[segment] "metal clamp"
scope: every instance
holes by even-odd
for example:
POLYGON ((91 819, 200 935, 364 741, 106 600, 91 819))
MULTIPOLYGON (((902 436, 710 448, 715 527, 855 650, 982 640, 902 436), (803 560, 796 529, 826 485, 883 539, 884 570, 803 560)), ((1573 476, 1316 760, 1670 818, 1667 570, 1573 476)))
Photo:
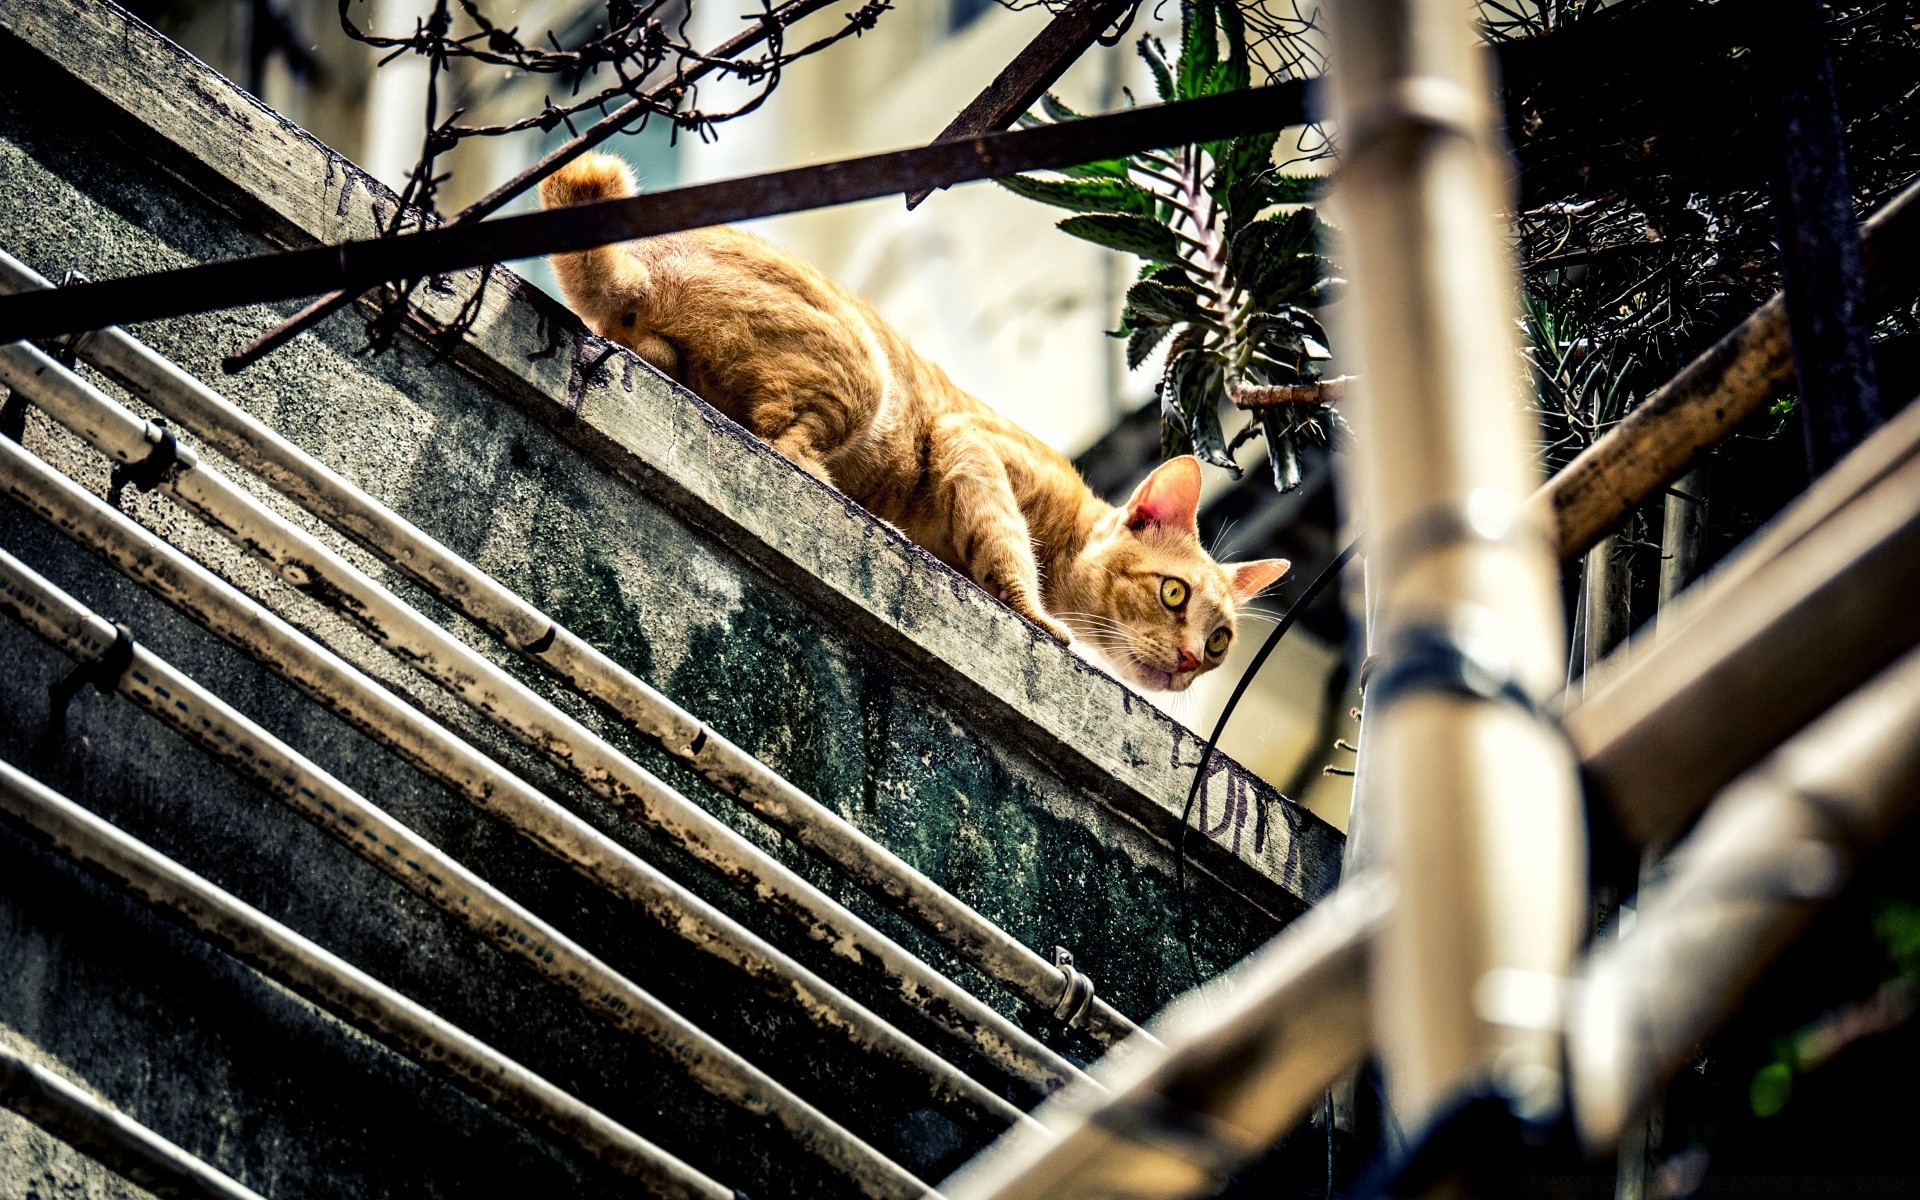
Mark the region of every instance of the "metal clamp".
POLYGON ((111 474, 108 501, 118 507, 126 487, 130 485, 140 490, 151 490, 160 485, 175 468, 190 469, 198 464, 191 451, 181 446, 172 430, 160 421, 151 421, 146 426, 145 439, 153 448, 138 461, 114 466, 111 474))
POLYGON ((1082 1020, 1091 1007, 1096 989, 1090 978, 1075 969, 1073 954, 1063 946, 1055 946, 1052 953, 1052 965, 1063 972, 1064 980, 1063 993, 1051 1012, 1054 1017, 1069 1026, 1075 1025, 1082 1020))
POLYGON ((66 676, 48 687, 49 703, 48 718, 44 736, 49 746, 64 736, 68 708, 79 693, 90 683, 98 693, 105 695, 116 690, 134 658, 135 644, 133 637, 124 626, 116 624, 114 639, 96 660, 79 664, 66 676))

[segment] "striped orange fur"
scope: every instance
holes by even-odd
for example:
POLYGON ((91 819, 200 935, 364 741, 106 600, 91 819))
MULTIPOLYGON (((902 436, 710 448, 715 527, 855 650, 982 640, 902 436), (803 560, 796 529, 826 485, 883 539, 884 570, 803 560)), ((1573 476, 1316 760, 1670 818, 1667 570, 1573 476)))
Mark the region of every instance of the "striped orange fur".
MULTIPOLYGON (((710 228, 553 257, 568 303, 596 333, 628 347, 775 447, 797 465, 843 492, 1061 641, 1083 640, 1138 687, 1178 691, 1222 661, 1243 604, 1285 574, 1285 559, 1221 565, 1208 556, 1196 532, 1201 469, 1191 456, 1163 463, 1121 507, 1095 497, 1066 458, 954 385, 940 368, 922 358, 859 297, 787 252, 738 229, 710 228)), ((623 161, 589 153, 543 182, 541 199, 550 208, 632 194, 635 182, 623 161)))

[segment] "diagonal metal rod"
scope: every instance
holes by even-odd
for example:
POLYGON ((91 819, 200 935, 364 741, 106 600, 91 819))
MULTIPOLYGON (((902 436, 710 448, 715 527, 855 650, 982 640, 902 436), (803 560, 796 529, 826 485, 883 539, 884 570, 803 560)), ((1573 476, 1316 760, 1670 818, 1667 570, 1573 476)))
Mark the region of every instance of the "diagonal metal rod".
MULTIPOLYGON (((1105 28, 1127 10, 1131 0, 1081 0, 1059 13, 934 139, 935 143, 1008 129, 1091 46, 1105 28)), ((915 208, 936 189, 924 188, 908 193, 906 207, 915 208)))
MULTIPOLYGON (((583 1010, 623 1034, 641 1039, 703 1091, 777 1130, 870 1200, 923 1200, 929 1190, 909 1172, 557 929, 312 762, 143 645, 133 641, 111 686, 118 694, 264 791, 416 896, 577 1000, 583 1010)), ((0 551, 0 611, 82 666, 104 669, 121 638, 116 627, 4 551, 0 551)))
MULTIPOLYGON (((260 1195, 100 1101, 72 1083, 5 1046, 0 1046, 0 1106, 11 1110, 153 1194, 173 1200, 261 1200, 260 1195)), ((0 790, 13 784, 7 765, 0 762, 0 790)), ((8 806, 0 799, 0 812, 8 806)))
POLYGON ((1299 124, 1308 108, 1308 80, 1142 108, 1066 123, 782 170, 766 174, 489 221, 239 259, 72 286, 52 294, 0 297, 0 344, 304 296, 336 289, 363 289, 388 281, 421 278, 468 268, 879 197, 929 186, 941 186, 1117 157, 1145 149, 1230 137, 1299 124))
POLYGON ((1841 117, 1827 35, 1828 17, 1823 0, 1789 0, 1773 25, 1783 137, 1783 168, 1776 192, 1785 293, 1809 469, 1814 475, 1825 470, 1882 423, 1862 272, 1860 239, 1855 225, 1841 117))
MULTIPOLYGON (((448 224, 465 224, 488 217, 567 163, 658 110, 659 106, 677 103, 689 86, 731 59, 837 0, 792 0, 762 17, 759 23, 710 51, 705 58, 681 71, 671 79, 623 105, 448 219, 448 224)), ((351 303, 359 290, 338 290, 319 298, 222 361, 222 370, 231 375, 245 369, 314 324, 351 303)))
MULTIPOLYGON (((438 1076, 475 1095, 528 1127, 540 1130, 664 1200, 736 1200, 737 1194, 470 1034, 8 764, 0 760, 0 813, 62 856, 107 877, 134 898, 169 916, 256 970, 438 1076)), ((0 611, 65 594, 11 589, 6 581, 13 558, 0 549, 0 611)), ((103 652, 114 634, 109 628, 94 630, 91 651, 103 652)))
POLYGON ((738 969, 773 1000, 791 1006, 825 1032, 902 1068, 925 1085, 930 1098, 961 1119, 1001 1127, 1022 1122, 1021 1111, 911 1039, 797 961, 762 939, 450 732, 220 578, 12 441, 0 437, 0 494, 5 494, 229 643, 233 644, 362 732, 507 826, 609 894, 631 904, 671 936, 738 969))

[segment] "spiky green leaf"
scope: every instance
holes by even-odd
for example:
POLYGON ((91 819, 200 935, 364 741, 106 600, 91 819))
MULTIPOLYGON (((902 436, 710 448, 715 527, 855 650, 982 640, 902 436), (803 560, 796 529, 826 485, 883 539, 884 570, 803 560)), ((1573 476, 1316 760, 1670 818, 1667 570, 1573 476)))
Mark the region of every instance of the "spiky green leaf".
POLYGON ((1192 287, 1170 285, 1151 278, 1134 284, 1126 294, 1127 311, 1162 318, 1171 322, 1197 323, 1217 325, 1217 318, 1203 307, 1201 293, 1192 287))
POLYGON ((1216 0, 1183 0, 1182 45, 1176 81, 1177 96, 1181 99, 1191 99, 1209 94, 1207 90, 1212 81, 1213 69, 1218 61, 1218 31, 1215 8, 1216 0))
POLYGON ((1081 119, 1084 115, 1069 107, 1052 91, 1043 94, 1040 100, 1041 109, 1054 121, 1061 122, 1081 119))
POLYGON ((1058 169, 1060 174, 1073 178, 1097 178, 1125 180, 1129 178, 1129 165, 1126 159, 1107 159, 1058 169))
POLYGON ((1129 332, 1125 353, 1128 369, 1138 369, 1172 330, 1170 323, 1139 324, 1129 332))
POLYGON ((1158 262, 1175 263, 1180 262, 1180 244, 1171 229, 1155 220, 1137 215, 1107 213, 1070 217, 1058 223, 1059 230, 1096 244, 1158 262))
POLYGON ((1138 52, 1147 65, 1154 82, 1156 94, 1163 103, 1175 99, 1175 84, 1171 66, 1167 59, 1164 44, 1156 37, 1147 34, 1138 44, 1138 52))
POLYGON ((1160 203, 1153 194, 1125 180, 1104 177, 1088 178, 1047 179, 1030 176, 1012 176, 995 180, 999 185, 1023 197, 1075 212, 1088 213, 1131 213, 1148 217, 1157 217, 1160 203))

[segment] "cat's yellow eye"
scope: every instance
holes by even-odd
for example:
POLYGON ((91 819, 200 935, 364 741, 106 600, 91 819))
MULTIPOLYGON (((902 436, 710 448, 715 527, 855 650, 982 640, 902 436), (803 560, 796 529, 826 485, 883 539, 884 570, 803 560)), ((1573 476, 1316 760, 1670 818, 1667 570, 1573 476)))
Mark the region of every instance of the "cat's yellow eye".
POLYGON ((1207 640, 1206 649, 1210 655, 1217 657, 1225 653, 1231 640, 1231 632, 1225 628, 1221 628, 1214 631, 1207 640))
POLYGON ((1163 579, 1160 588, 1160 598, 1165 606, 1170 609, 1178 609, 1184 605, 1188 597, 1188 586, 1184 581, 1171 577, 1163 579))

